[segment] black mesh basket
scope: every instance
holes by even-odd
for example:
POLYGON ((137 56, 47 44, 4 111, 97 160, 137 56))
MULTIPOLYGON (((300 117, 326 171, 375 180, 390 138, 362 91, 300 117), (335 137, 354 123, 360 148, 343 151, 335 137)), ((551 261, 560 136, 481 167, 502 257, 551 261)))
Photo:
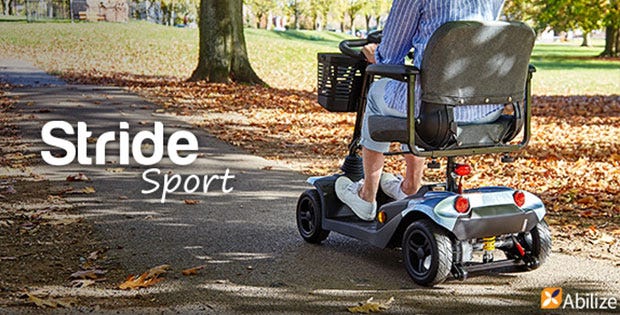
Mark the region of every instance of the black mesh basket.
POLYGON ((366 63, 362 60, 353 58, 342 54, 334 53, 318 53, 318 101, 321 106, 332 112, 356 112, 361 94, 365 68, 366 63))

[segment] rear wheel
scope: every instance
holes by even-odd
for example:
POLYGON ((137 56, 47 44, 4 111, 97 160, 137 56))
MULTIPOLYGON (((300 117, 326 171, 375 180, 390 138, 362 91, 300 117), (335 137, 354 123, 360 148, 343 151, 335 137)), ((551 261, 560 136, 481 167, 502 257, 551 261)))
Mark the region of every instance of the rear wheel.
MULTIPOLYGON (((523 265, 518 268, 521 271, 525 271, 537 269, 541 265, 546 262, 551 252, 551 248, 552 244, 550 231, 546 222, 542 220, 529 232, 519 234, 516 238, 530 256, 536 260, 536 263, 523 265)), ((506 252, 507 258, 515 259, 520 256, 513 250, 510 252, 506 252)))
POLYGON ((303 239, 309 243, 318 244, 327 238, 330 231, 322 229, 322 209, 320 195, 316 189, 312 189, 304 192, 298 200, 296 213, 298 230, 303 239))
POLYGON ((447 278, 450 273, 453 261, 452 242, 447 232, 428 219, 423 219, 414 222, 408 227, 404 234, 402 242, 403 260, 407 271, 413 280, 419 285, 430 286, 443 282, 447 278))

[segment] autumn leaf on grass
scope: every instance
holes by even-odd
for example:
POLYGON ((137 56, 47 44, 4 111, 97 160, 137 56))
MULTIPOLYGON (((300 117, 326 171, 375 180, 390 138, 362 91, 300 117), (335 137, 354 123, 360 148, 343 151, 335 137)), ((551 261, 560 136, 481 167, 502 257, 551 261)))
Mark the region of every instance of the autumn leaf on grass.
POLYGON ((90 180, 86 175, 82 173, 79 173, 75 175, 71 175, 67 176, 66 180, 69 181, 88 181, 90 180))
POLYGON ((352 313, 361 313, 380 312, 389 309, 394 301, 394 298, 392 297, 385 302, 384 303, 380 302, 373 302, 373 296, 364 303, 360 303, 360 305, 353 307, 348 307, 348 311, 352 313))
POLYGON ((158 277, 165 272, 171 267, 168 265, 160 265, 151 269, 137 277, 132 275, 129 276, 125 282, 119 285, 119 289, 125 290, 130 289, 136 289, 148 287, 154 285, 164 279, 158 277))
POLYGON ((199 204, 200 202, 200 200, 189 199, 185 199, 184 202, 185 204, 192 205, 199 204))
POLYGON ((205 268, 205 265, 200 265, 202 266, 198 266, 191 268, 183 270, 182 269, 182 274, 185 276, 195 275, 197 274, 199 270, 201 270, 205 268))

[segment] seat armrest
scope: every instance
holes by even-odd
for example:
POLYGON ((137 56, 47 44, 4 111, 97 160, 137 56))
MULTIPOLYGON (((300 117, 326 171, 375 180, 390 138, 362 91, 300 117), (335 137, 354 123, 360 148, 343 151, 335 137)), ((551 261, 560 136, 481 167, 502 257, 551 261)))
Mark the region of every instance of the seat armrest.
POLYGON ((380 64, 379 64, 370 64, 366 69, 366 73, 372 75, 377 75, 390 78, 401 81, 406 81, 409 76, 419 75, 420 72, 418 68, 413 66, 407 65, 380 64))

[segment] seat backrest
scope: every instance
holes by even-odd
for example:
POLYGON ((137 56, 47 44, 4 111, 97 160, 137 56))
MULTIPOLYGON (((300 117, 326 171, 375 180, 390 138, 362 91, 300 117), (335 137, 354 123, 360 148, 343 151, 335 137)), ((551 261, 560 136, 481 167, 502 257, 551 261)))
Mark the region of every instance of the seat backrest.
POLYGON ((485 104, 505 104, 523 98, 530 56, 534 45, 535 34, 529 26, 520 22, 499 22, 456 21, 443 24, 431 37, 424 52, 421 69, 422 102, 450 105, 485 104))
MULTIPOLYGON (((504 104, 510 103, 519 104, 524 99, 530 56, 535 42, 535 34, 529 26, 520 22, 497 22, 455 21, 446 23, 437 29, 430 39, 423 56, 421 71, 422 96, 419 119, 416 129, 417 134, 427 146, 439 149, 455 144, 459 147, 463 142, 459 137, 463 136, 470 142, 477 143, 481 146, 488 146, 487 141, 475 141, 477 134, 468 134, 480 128, 461 128, 455 123, 453 107, 463 105, 504 104)), ((515 119, 510 123, 504 125, 504 129, 490 128, 502 134, 487 139, 500 139, 497 143, 510 141, 509 133, 513 137, 517 134, 509 130, 520 130, 523 120, 515 119)), ((481 140, 485 134, 480 133, 481 140)))

